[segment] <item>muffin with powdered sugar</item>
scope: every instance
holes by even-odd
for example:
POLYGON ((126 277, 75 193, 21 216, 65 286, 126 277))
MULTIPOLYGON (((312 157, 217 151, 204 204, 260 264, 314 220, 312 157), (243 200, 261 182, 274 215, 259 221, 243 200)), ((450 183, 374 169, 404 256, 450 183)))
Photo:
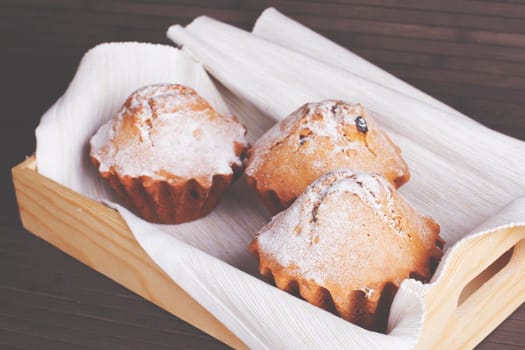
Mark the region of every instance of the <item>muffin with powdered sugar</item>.
POLYGON ((308 103, 291 114, 273 127, 258 140, 250 150, 245 171, 247 182, 254 188, 270 211, 274 214, 286 208, 316 179, 330 171, 350 167, 354 169, 382 174, 397 187, 408 181, 410 176, 408 168, 401 155, 400 150, 380 128, 377 123, 359 103, 352 104, 337 100, 327 100, 316 103, 308 103))
POLYGON ((191 88, 175 84, 158 84, 144 87, 136 91, 128 98, 115 118, 103 125, 91 139, 91 159, 101 174, 120 195, 125 198, 135 212, 148 221, 167 224, 187 222, 204 216, 213 210, 223 194, 243 168, 243 159, 247 144, 245 137, 246 129, 234 118, 229 118, 216 112, 211 105, 191 88))
POLYGON ((274 282, 278 288, 300 296, 310 303, 332 312, 351 322, 369 329, 384 331, 391 302, 395 292, 405 278, 416 278, 422 281, 429 281, 442 254, 443 242, 439 236, 440 226, 431 218, 420 213, 409 204, 383 176, 340 168, 321 177, 306 189, 288 209, 275 216, 270 223, 261 229, 249 248, 259 259, 260 273, 274 282))

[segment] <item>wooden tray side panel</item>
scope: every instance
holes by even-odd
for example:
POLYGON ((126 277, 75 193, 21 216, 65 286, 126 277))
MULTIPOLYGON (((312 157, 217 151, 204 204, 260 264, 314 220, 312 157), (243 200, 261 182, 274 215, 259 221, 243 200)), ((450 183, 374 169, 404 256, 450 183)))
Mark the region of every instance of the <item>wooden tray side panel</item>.
POLYGON ((24 228, 87 265, 155 304, 232 347, 242 349, 247 348, 236 336, 176 284, 171 280, 169 276, 156 265, 136 241, 126 224, 118 213, 102 204, 85 197, 35 172, 35 161, 34 156, 12 169, 13 180, 21 218, 24 228))
POLYGON ((426 312, 423 331, 417 349, 472 349, 478 344, 514 311, 525 302, 525 229, 521 227, 515 227, 502 230, 469 241, 458 249, 452 257, 448 268, 439 284, 429 291, 425 298, 426 312), (478 288, 460 304, 459 302, 461 294, 466 285, 475 278, 483 276, 484 270, 512 248, 511 258, 499 271, 485 281, 477 281, 478 288))

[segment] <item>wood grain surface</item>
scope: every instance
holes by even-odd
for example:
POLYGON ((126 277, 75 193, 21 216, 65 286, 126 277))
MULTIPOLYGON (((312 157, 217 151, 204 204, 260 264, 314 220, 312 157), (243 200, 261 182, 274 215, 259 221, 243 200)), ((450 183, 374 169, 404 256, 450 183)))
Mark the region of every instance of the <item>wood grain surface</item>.
MULTIPOLYGON (((188 24, 194 17, 205 14, 249 30, 262 9, 273 6, 407 81, 490 127, 525 141, 525 3, 520 1, 434 1, 402 0, 260 1, 210 0, 206 1, 130 0, 107 1, 95 0, 0 0, 0 87, 3 124, 1 128, 0 146, 2 171, 0 175, 1 206, 0 217, 0 349, 221 349, 224 345, 90 269, 23 230, 19 222, 9 169, 35 149, 34 130, 41 115, 65 90, 84 52, 99 43, 109 41, 142 41, 166 43, 165 30, 172 23, 188 24)), ((524 305, 479 345, 478 349, 525 349, 525 307, 524 305)))

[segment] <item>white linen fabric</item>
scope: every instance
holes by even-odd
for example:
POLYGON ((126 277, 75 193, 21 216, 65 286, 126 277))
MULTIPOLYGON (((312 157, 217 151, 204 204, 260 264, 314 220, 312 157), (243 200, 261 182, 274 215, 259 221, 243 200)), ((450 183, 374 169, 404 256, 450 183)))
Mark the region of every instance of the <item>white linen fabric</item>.
POLYGON ((396 296, 390 318, 388 335, 371 332, 347 322, 265 283, 257 278, 257 263, 246 248, 257 230, 269 220, 268 214, 242 179, 236 182, 216 210, 205 218, 181 225, 157 225, 146 222, 127 210, 111 192, 89 163, 88 150, 89 139, 101 124, 113 116, 129 94, 143 85, 162 82, 179 83, 192 87, 222 113, 229 114, 231 110, 247 127, 252 142, 274 123, 304 103, 329 98, 338 98, 362 103, 400 147, 412 173, 412 179, 400 192, 421 211, 432 216, 441 224, 448 255, 461 243, 476 235, 485 235, 509 226, 525 225, 525 170, 525 143, 488 129, 270 8, 258 20, 253 34, 205 17, 198 18, 186 28, 174 26, 169 29, 168 37, 184 47, 182 51, 168 46, 133 43, 103 44, 86 53, 68 90, 43 117, 37 131, 37 166, 40 173, 91 198, 102 201, 118 210, 143 248, 172 279, 223 323, 247 345, 253 349, 296 348, 409 349, 417 343, 425 315, 423 296, 441 277, 447 262, 445 258, 431 284, 424 285, 413 280, 405 281, 396 296), (223 85, 216 88, 200 64, 223 85))

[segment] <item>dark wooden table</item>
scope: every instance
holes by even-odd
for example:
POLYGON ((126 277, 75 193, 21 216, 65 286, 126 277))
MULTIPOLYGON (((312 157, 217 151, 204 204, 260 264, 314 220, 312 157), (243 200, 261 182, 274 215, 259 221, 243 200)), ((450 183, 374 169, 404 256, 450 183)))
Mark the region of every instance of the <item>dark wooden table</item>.
MULTIPOLYGON (((245 1, 223 0, 211 1, 126 0, 112 1, 92 0, 0 0, 0 76, 2 124, 0 142, 2 166, 1 178, 0 245, 0 348, 5 349, 178 349, 225 348, 222 344, 83 265, 25 231, 19 222, 9 169, 34 151, 34 130, 42 114, 65 90, 83 53, 92 46, 105 41, 142 41, 166 43, 165 30, 172 23, 185 24, 198 15, 206 14, 250 30, 261 9, 272 5, 398 76, 494 129, 525 140, 525 4, 517 1, 389 1, 385 0, 315 1, 245 1)), ((525 307, 522 306, 480 345, 480 349, 525 349, 525 307)))

